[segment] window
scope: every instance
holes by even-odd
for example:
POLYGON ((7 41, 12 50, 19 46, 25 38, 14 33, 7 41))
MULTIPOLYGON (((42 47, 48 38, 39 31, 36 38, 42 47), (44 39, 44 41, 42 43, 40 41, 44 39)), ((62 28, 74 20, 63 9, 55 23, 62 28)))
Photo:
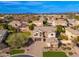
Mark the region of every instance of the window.
POLYGON ((53 36, 53 33, 50 35, 53 36))
POLYGON ((34 36, 38 36, 38 33, 35 33, 34 36))

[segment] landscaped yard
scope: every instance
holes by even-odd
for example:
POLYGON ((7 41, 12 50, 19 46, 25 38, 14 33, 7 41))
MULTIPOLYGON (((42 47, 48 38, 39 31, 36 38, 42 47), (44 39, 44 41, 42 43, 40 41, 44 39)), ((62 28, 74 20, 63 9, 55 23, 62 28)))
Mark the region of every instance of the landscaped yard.
POLYGON ((13 33, 9 35, 6 41, 7 44, 8 42, 8 45, 12 48, 19 48, 23 46, 29 39, 28 39, 31 34, 30 32, 21 32, 17 33, 13 33))
POLYGON ((26 51, 18 49, 13 49, 15 50, 11 50, 10 53, 11 55, 20 54, 24 53, 26 51))
POLYGON ((43 52, 43 57, 67 57, 67 55, 63 52, 51 51, 47 51, 49 52, 43 52))

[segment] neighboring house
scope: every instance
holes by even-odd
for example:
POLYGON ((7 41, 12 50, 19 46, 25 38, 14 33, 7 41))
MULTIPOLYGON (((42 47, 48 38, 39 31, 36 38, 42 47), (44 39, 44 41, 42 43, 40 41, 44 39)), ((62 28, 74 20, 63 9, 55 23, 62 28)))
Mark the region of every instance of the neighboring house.
POLYGON ((72 40, 61 40, 62 45, 65 45, 65 47, 73 47, 74 46, 72 40))
POLYGON ((53 19, 48 20, 48 24, 49 23, 53 26, 59 25, 66 26, 67 26, 67 22, 63 19, 58 19, 56 20, 55 18, 51 18, 53 19))
POLYGON ((45 20, 45 16, 41 15, 39 19, 39 20, 44 21, 45 20))
POLYGON ((79 25, 79 21, 75 19, 67 19, 70 27, 71 27, 79 25))
POLYGON ((7 21, 4 17, 0 17, 0 23, 5 23, 5 21, 7 21))
POLYGON ((55 18, 53 16, 52 18, 47 20, 48 24, 52 26, 56 26, 55 18))
POLYGON ((67 29, 66 27, 66 32, 65 32, 69 39, 76 38, 78 35, 79 37, 79 31, 78 30, 74 30, 74 29, 68 27, 67 29))
POLYGON ((17 20, 15 20, 11 22, 8 24, 15 28, 19 27, 20 25, 21 27, 21 22, 17 20))
POLYGON ((77 16, 79 16, 79 13, 74 14, 77 16))
POLYGON ((33 40, 37 41, 41 41, 46 43, 47 45, 46 44, 47 48, 49 43, 51 45, 52 43, 53 47, 58 47, 58 41, 56 37, 56 33, 55 32, 56 28, 50 26, 48 27, 36 27, 34 28, 32 36, 33 40))
POLYGON ((75 26, 75 19, 67 19, 68 23, 68 24, 70 27, 75 26))
POLYGON ((27 22, 21 21, 20 20, 21 26, 19 26, 20 31, 24 32, 29 31, 28 24, 27 22))
POLYGON ((22 30, 24 32, 29 30, 27 26, 29 24, 27 22, 21 21, 15 21, 15 20, 11 22, 8 24, 15 28, 19 28, 21 32, 22 30))
POLYGON ((37 26, 43 26, 43 21, 41 20, 37 21, 39 20, 35 21, 33 21, 33 25, 34 24, 37 26))
POLYGON ((79 20, 76 20, 76 25, 79 25, 79 20))
POLYGON ((57 19, 59 20, 55 20, 56 25, 58 25, 67 26, 67 22, 63 19, 57 19))
POLYGON ((0 17, 0 19, 4 19, 4 17, 0 17))

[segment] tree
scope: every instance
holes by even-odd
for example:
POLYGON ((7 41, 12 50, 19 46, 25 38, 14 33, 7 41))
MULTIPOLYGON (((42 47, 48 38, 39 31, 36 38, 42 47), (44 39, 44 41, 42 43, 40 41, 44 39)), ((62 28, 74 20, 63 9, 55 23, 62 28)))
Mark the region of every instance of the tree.
POLYGON ((68 40, 68 37, 66 35, 62 35, 62 33, 58 38, 61 40, 66 39, 64 40, 68 40))
POLYGON ((10 16, 6 16, 5 19, 6 20, 8 20, 8 23, 12 21, 14 18, 13 17, 9 15, 10 16))
POLYGON ((7 28, 9 32, 12 32, 14 33, 18 30, 16 29, 10 25, 8 25, 8 28, 7 28))
POLYGON ((79 16, 74 16, 75 19, 79 21, 79 16))
POLYGON ((0 29, 4 29, 3 25, 0 23, 0 29))
POLYGON ((25 32, 21 32, 19 33, 14 33, 9 35, 6 41, 7 44, 8 42, 8 45, 12 48, 17 48, 21 47, 27 42, 29 37, 31 34, 32 33, 28 32, 23 33, 25 32))
POLYGON ((57 25, 57 27, 56 31, 60 33, 63 32, 65 32, 65 28, 63 26, 59 25, 57 25))
POLYGON ((65 28, 63 26, 59 25, 57 25, 56 32, 56 37, 59 38, 61 32, 65 32, 65 28))
POLYGON ((35 25, 36 24, 30 24, 29 27, 30 30, 33 30, 35 25))
POLYGON ((77 41, 78 43, 79 41, 79 37, 78 35, 76 39, 77 41))
POLYGON ((47 20, 44 20, 43 22, 44 26, 48 26, 48 24, 47 20))

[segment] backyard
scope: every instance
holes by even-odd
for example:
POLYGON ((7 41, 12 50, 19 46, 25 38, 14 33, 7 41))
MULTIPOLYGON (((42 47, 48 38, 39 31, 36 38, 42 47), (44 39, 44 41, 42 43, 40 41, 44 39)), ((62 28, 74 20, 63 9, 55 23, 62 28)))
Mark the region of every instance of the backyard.
POLYGON ((54 51, 49 51, 47 52, 43 52, 43 57, 67 57, 67 56, 64 52, 58 51, 60 52, 54 51))
POLYGON ((7 44, 8 42, 8 45, 12 48, 19 48, 23 46, 29 39, 28 39, 31 34, 30 32, 21 32, 17 33, 13 33, 9 35, 6 41, 7 44))

